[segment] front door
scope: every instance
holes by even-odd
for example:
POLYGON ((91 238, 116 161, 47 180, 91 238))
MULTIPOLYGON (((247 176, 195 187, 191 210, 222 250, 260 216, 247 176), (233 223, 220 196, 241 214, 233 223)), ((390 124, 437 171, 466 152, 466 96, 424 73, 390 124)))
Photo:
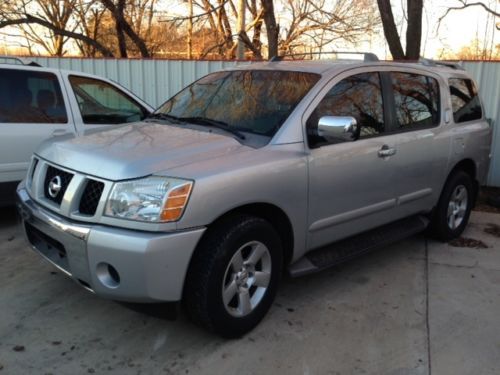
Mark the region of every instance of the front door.
POLYGON ((73 95, 71 99, 78 110, 75 114, 75 121, 81 134, 85 134, 90 131, 97 128, 104 128, 119 124, 141 121, 150 114, 150 109, 146 107, 117 87, 103 80, 94 78, 70 74, 66 78, 73 95))
POLYGON ((394 160, 397 156, 393 135, 386 135, 386 120, 384 114, 384 102, 380 74, 374 71, 369 73, 345 74, 334 81, 327 92, 308 118, 306 125, 310 150, 309 161, 309 215, 308 249, 313 249, 356 233, 373 228, 391 221, 396 202, 394 181, 395 177, 394 160), (317 132, 318 119, 324 116, 350 116, 356 119, 358 126, 357 140, 341 142, 325 139, 317 132))

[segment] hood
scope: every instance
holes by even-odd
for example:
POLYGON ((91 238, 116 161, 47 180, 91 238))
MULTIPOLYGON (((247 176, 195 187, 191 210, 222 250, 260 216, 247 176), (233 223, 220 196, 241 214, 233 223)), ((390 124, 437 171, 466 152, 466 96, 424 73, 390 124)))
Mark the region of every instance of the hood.
POLYGON ((155 123, 136 123, 98 132, 81 137, 71 138, 52 139, 42 144, 36 153, 44 159, 67 168, 98 177, 111 180, 120 180, 140 177, 159 172, 168 172, 169 169, 214 158, 223 157, 250 148, 242 145, 232 137, 209 132, 155 123))

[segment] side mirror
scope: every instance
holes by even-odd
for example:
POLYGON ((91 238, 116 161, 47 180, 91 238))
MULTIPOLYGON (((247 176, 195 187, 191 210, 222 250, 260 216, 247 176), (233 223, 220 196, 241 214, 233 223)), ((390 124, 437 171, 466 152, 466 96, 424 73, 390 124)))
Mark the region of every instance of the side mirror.
POLYGON ((318 135, 324 138, 329 142, 334 143, 349 141, 353 141, 357 139, 358 127, 356 119, 350 116, 324 116, 319 119, 318 126, 318 135))

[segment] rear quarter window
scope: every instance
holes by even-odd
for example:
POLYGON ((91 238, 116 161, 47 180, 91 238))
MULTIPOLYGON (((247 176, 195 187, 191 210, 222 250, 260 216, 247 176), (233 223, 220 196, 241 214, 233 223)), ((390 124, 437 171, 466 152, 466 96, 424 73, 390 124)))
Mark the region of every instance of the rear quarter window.
POLYGON ((455 123, 461 123, 481 119, 482 117, 482 110, 478 93, 473 81, 469 79, 455 78, 449 79, 450 94, 451 98, 453 115, 455 123))

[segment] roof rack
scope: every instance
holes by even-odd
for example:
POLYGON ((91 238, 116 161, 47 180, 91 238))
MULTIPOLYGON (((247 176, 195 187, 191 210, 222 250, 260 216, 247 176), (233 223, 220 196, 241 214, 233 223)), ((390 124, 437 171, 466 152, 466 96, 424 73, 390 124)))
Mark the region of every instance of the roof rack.
POLYGON ((10 60, 15 62, 13 64, 19 65, 30 66, 41 67, 41 65, 31 60, 26 60, 18 57, 5 55, 0 55, 0 64, 11 64, 7 62, 3 62, 2 60, 10 60))
POLYGON ((364 55, 364 62, 379 62, 378 56, 373 53, 369 52, 360 52, 338 51, 332 51, 330 52, 309 52, 289 54, 288 55, 274 56, 269 60, 272 62, 277 62, 282 61, 284 57, 297 56, 309 56, 316 55, 331 54, 335 55, 342 54, 349 54, 364 55))
POLYGON ((456 63, 447 62, 439 61, 434 60, 425 58, 421 58, 417 61, 422 64, 426 66, 444 66, 449 67, 456 70, 464 70, 464 68, 458 64, 456 63))

